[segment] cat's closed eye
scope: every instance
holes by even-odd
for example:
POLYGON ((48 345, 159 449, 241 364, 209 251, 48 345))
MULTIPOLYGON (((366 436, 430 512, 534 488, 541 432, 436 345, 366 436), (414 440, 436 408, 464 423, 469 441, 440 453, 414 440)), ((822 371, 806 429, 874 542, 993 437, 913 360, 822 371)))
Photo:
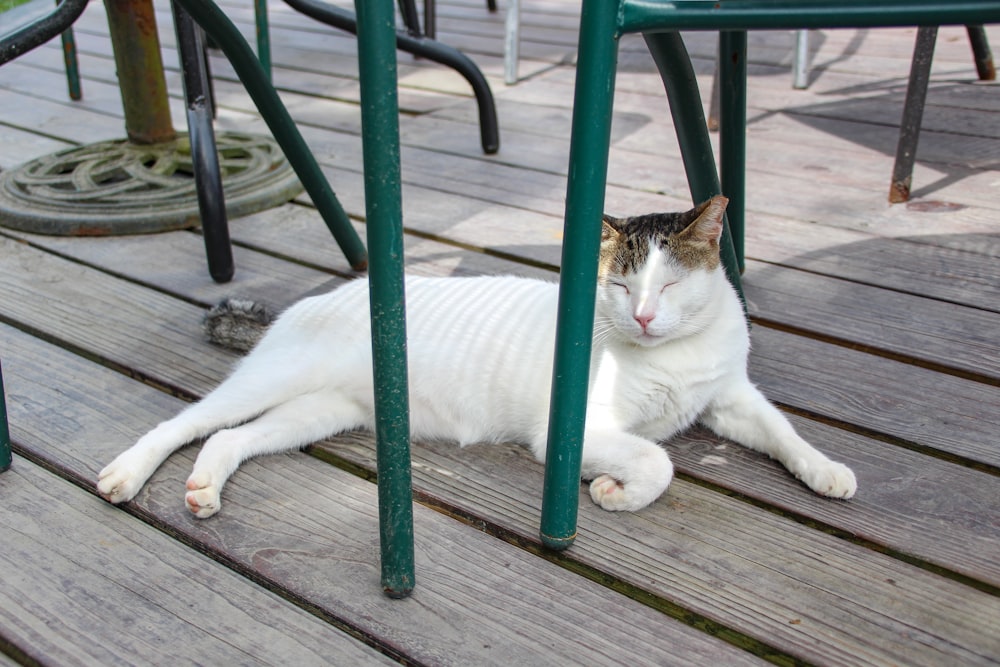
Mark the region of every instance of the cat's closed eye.
POLYGON ((608 281, 608 285, 619 288, 624 290, 626 294, 630 294, 630 290, 628 286, 624 283, 619 281, 608 281))

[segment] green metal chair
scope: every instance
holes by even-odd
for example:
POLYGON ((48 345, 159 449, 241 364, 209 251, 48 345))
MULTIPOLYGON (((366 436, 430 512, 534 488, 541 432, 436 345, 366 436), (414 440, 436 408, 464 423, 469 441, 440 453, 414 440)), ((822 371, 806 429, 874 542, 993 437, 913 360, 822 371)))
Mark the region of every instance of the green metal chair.
POLYGON ((626 33, 642 33, 664 81, 694 202, 699 202, 721 192, 729 197, 727 229, 723 239, 723 262, 731 282, 738 287, 743 257, 743 244, 746 99, 746 30, 758 29, 862 28, 867 27, 966 25, 1000 22, 1000 0, 583 0, 580 32, 561 272, 560 299, 541 534, 544 543, 556 549, 571 545, 576 532, 582 441, 585 416, 602 212, 604 206, 618 41, 626 33), (720 123, 720 176, 717 172, 694 74, 680 35, 679 30, 722 30, 720 41, 721 112, 720 123))

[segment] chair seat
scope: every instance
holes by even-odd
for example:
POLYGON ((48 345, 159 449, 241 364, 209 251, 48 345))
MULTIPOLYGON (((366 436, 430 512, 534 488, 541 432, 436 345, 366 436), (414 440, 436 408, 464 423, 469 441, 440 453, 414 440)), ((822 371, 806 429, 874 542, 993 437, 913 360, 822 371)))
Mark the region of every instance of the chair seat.
POLYGON ((745 30, 770 29, 846 28, 972 24, 1000 21, 1000 2, 993 0, 726 0, 623 0, 619 21, 620 33, 645 32, 660 30, 745 30))

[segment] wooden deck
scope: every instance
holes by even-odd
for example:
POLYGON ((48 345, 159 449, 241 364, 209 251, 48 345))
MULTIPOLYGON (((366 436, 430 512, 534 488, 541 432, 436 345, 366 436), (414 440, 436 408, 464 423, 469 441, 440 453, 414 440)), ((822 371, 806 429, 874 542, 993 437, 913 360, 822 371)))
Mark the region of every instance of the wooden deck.
MULTIPOLYGON (((680 475, 660 502, 636 514, 606 514, 581 495, 580 537, 568 553, 546 553, 536 539, 543 469, 518 445, 465 448, 416 442, 413 453, 418 582, 412 598, 393 602, 380 593, 372 439, 363 433, 247 464, 229 482, 220 516, 202 522, 188 515, 181 494, 196 448, 174 455, 133 503, 117 509, 94 494, 96 471, 144 432, 220 382, 236 357, 203 342, 199 322, 206 307, 232 293, 282 306, 353 275, 307 198, 232 222, 238 277, 218 286, 207 276, 201 238, 191 231, 140 237, 56 238, 0 230, 0 346, 15 455, 14 467, 0 477, 0 664, 345 664, 564 665, 645 664, 983 665, 1000 663, 1000 88, 977 82, 964 30, 941 30, 910 204, 889 206, 887 191, 915 30, 815 32, 810 89, 791 89, 791 33, 751 35, 747 295, 754 320, 752 375, 809 440, 856 470, 860 491, 848 503, 818 499, 771 461, 697 430, 667 444, 680 475)), ((400 55, 405 226, 410 271, 427 274, 514 273, 555 277, 562 224, 578 2, 534 0, 525 4, 520 84, 502 85, 502 15, 489 16, 480 0, 440 0, 439 38, 466 51, 488 74, 497 97, 503 144, 496 157, 480 153, 474 101, 461 77, 425 61, 400 55)), ((102 4, 94 2, 76 26, 85 100, 69 103, 57 42, 0 68, 0 169, 65 147, 123 135, 122 113, 102 4)), ((364 230, 355 41, 272 3, 275 83, 349 213, 364 230)), ((638 39, 623 42, 607 210, 620 214, 677 209, 690 203, 659 80, 638 39)), ((220 129, 265 130, 226 62, 215 57, 220 129)), ((184 119, 168 6, 157 2, 177 126, 184 119)), ((688 40, 706 92, 712 79, 714 35, 688 40)), ((230 15, 252 34, 249 0, 225 0, 230 15)))

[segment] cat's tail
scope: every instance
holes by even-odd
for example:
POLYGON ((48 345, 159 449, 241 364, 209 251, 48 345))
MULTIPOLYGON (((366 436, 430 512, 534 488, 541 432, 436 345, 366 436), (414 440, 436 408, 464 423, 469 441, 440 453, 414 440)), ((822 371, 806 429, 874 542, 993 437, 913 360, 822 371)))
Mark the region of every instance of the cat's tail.
POLYGON ((206 315, 203 321, 204 332, 209 341, 215 344, 234 351, 246 353, 261 339, 276 316, 267 306, 249 299, 227 298, 212 308, 206 315))

